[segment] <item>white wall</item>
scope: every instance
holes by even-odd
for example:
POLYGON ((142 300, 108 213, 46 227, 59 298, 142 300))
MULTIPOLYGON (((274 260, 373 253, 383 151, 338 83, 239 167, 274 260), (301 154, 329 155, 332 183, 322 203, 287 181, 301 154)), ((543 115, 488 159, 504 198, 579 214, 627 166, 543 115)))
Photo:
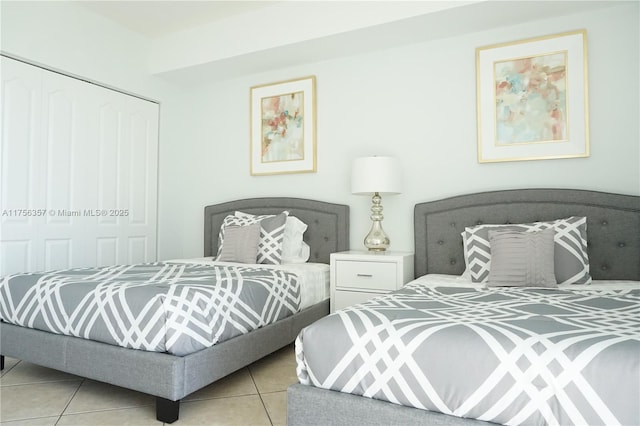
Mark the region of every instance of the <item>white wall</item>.
POLYGON ((349 179, 351 161, 356 157, 376 154, 397 156, 405 168, 405 189, 402 195, 386 197, 384 226, 391 238, 393 250, 409 250, 413 248, 412 208, 415 203, 471 192, 499 189, 531 187, 577 188, 640 195, 639 56, 638 4, 634 2, 626 5, 555 18, 356 56, 265 72, 196 88, 189 94, 190 127, 181 138, 164 143, 165 154, 173 160, 163 168, 163 176, 173 176, 173 185, 161 188, 162 194, 176 205, 172 211, 160 208, 160 258, 202 255, 202 210, 206 204, 253 196, 297 196, 349 204, 351 208, 351 248, 362 248, 361 240, 368 230, 370 199, 351 195, 349 179), (590 158, 479 164, 476 155, 475 47, 572 30, 587 28, 588 39, 591 153, 590 158), (308 75, 317 76, 318 172, 312 174, 249 176, 249 87, 308 75))
POLYGON ((412 250, 412 207, 417 202, 482 190, 527 187, 571 187, 640 195, 639 64, 640 41, 637 1, 624 5, 387 50, 271 71, 189 89, 179 89, 149 74, 147 64, 151 41, 116 25, 78 5, 61 2, 1 2, 1 51, 160 101, 159 259, 202 255, 203 207, 208 204, 252 196, 297 196, 350 204, 351 208, 351 246, 358 249, 369 226, 369 198, 349 194, 350 163, 355 157, 376 154, 399 156, 405 168, 405 190, 402 195, 385 197, 385 228, 392 238, 392 249, 412 250), (589 39, 589 54, 591 158, 484 164, 476 163, 475 47, 586 27, 589 39), (318 173, 252 177, 249 173, 249 87, 309 75, 317 76, 318 173))
POLYGON ((3 1, 1 7, 2 12, 1 31, 1 46, 3 52, 23 58, 29 61, 88 79, 150 97, 158 95, 157 84, 162 82, 151 77, 147 70, 147 53, 150 48, 150 40, 138 34, 124 29, 80 6, 63 1, 3 1))

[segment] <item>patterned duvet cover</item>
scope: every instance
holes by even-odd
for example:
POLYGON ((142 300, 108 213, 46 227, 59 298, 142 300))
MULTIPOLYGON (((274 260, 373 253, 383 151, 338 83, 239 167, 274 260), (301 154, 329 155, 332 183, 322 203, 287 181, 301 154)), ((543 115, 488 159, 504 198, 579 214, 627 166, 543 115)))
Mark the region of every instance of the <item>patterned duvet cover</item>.
POLYGON ((95 268, 81 268, 41 273, 27 273, 11 275, 0 279, 0 320, 11 324, 103 342, 124 347, 172 354, 182 356, 256 329, 296 313, 300 306, 300 283, 296 274, 287 271, 247 266, 228 266, 158 262, 156 263, 95 268))
POLYGON ((295 342, 300 383, 462 417, 473 418, 502 424, 551 425, 640 425, 640 288, 637 284, 618 287, 579 286, 559 289, 454 287, 427 285, 417 280, 396 292, 337 312, 316 322, 302 331, 295 342))

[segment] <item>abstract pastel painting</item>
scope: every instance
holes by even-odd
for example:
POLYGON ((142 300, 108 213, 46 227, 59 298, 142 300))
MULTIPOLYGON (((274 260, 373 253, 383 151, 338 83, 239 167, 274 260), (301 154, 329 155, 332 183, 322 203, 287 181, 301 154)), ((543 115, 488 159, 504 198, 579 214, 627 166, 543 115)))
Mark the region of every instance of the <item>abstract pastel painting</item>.
POLYGON ((495 62, 496 136, 496 144, 531 143, 561 141, 567 139, 567 108, 566 87, 567 51, 495 62))
POLYGON ((254 175, 312 172, 316 171, 315 75, 281 82, 255 86, 250 89, 251 135, 250 150, 251 154, 250 173, 254 175))
POLYGON ((495 162, 589 157, 589 114, 587 58, 587 35, 585 29, 481 47, 476 49, 477 135, 478 162, 495 162))
POLYGON ((262 162, 300 160, 304 158, 304 92, 299 92, 282 95, 266 97, 261 100, 262 104, 261 114, 262 120, 262 162))

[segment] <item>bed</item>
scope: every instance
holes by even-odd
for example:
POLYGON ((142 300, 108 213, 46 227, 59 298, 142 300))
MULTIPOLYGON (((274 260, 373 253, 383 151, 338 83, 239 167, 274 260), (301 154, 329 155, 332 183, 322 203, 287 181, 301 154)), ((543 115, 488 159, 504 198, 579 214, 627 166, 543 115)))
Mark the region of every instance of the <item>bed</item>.
MULTIPOLYGON (((156 414, 159 421, 171 423, 178 419, 180 399, 205 386, 291 343, 303 327, 328 314, 330 302, 326 299, 314 302, 300 311, 246 333, 207 347, 188 351, 183 348, 173 352, 185 351, 184 356, 172 353, 167 349, 163 352, 134 349, 107 343, 14 325, 4 321, 0 322, 0 359, 4 368, 4 355, 69 373, 127 388, 156 396, 156 414)), ((245 215, 278 215, 285 210, 308 226, 303 239, 308 247, 309 264, 329 264, 329 253, 348 249, 349 221, 349 207, 344 205, 305 199, 276 197, 244 199, 208 206, 204 208, 204 259, 163 262, 159 265, 142 265, 151 268, 190 271, 193 280, 202 280, 203 263, 218 255, 218 239, 222 236, 219 231, 225 219, 241 212, 245 215)), ((168 273, 166 278, 157 278, 157 287, 164 286, 171 277, 168 273)), ((215 274, 222 275, 236 269, 230 268, 216 270, 215 274)), ((125 280, 133 280, 138 272, 130 274, 125 280)), ((285 271, 288 276, 300 277, 302 275, 285 271)), ((239 265, 250 269, 252 265, 239 265)), ((227 227, 227 242, 230 235, 227 227)), ((294 265, 300 269, 305 265, 294 265)), ((212 274, 208 271, 205 278, 212 274)))
MULTIPOLYGON (((414 208, 415 254, 415 280, 396 292, 334 313, 303 329, 296 342, 299 383, 288 388, 288 425, 415 424, 443 425, 502 424, 640 424, 640 197, 583 190, 553 189, 527 189, 478 193, 418 204, 414 208), (573 275, 563 284, 526 287, 495 287, 474 283, 466 274, 483 274, 482 262, 465 255, 465 247, 477 247, 479 229, 492 229, 490 273, 500 271, 497 238, 525 234, 491 226, 549 223, 573 216, 574 232, 585 230, 581 217, 586 217, 586 236, 572 241, 587 250, 589 269, 573 275)), ((562 227, 555 229, 551 242, 556 253, 563 253, 553 238, 572 227, 560 221, 562 227)), ((543 227, 523 237, 543 239, 543 227)), ((558 260, 551 255, 551 267, 556 276, 558 260)))

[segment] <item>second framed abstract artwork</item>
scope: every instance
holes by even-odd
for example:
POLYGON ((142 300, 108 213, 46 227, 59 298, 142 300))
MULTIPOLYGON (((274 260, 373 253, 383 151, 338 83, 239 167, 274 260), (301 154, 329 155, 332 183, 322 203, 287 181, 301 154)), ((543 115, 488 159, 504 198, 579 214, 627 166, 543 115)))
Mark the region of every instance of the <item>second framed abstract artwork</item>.
POLYGON ((589 116, 586 30, 565 33, 476 48, 478 144, 478 162, 493 162, 589 157, 589 116))
POLYGON ((316 145, 315 76, 302 78, 252 87, 250 91, 250 115, 251 137, 250 151, 251 161, 250 170, 252 175, 316 172, 316 145))

